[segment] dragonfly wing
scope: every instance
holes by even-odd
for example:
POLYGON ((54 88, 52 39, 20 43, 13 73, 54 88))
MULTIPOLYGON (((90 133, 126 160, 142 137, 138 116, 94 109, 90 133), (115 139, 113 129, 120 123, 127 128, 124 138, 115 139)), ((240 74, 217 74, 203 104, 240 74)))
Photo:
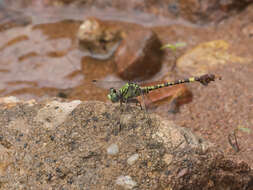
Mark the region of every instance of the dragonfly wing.
POLYGON ((122 87, 126 82, 124 81, 109 81, 101 80, 103 81, 97 80, 93 80, 92 83, 93 83, 98 87, 106 89, 109 89, 113 87, 113 88, 118 89, 122 87))

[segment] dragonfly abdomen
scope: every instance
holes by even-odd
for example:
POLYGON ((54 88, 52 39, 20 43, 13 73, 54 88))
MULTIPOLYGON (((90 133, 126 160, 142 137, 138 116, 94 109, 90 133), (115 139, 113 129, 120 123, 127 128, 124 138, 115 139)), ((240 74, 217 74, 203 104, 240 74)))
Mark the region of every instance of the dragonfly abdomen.
POLYGON ((191 77, 186 79, 173 81, 171 82, 167 82, 160 84, 152 86, 142 87, 144 92, 148 93, 150 91, 165 87, 176 85, 184 83, 190 83, 196 81, 197 81, 198 78, 196 77, 191 77))

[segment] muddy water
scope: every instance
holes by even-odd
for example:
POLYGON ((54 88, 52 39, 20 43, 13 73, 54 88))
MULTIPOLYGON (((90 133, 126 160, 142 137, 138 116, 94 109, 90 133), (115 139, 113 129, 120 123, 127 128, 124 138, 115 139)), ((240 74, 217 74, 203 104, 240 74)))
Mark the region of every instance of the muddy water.
MULTIPOLYGON (((240 160, 246 160, 253 168, 253 122, 252 117, 253 101, 253 76, 252 72, 253 54, 253 43, 252 8, 240 13, 217 24, 208 24, 200 26, 193 24, 182 19, 172 19, 136 12, 120 12, 110 8, 101 10, 97 8, 85 9, 73 6, 48 6, 41 1, 35 1, 25 6, 21 3, 17 4, 13 1, 1 1, 0 26, 0 96, 6 96, 13 95, 23 99, 40 99, 57 96, 70 99, 97 100, 106 101, 107 90, 102 87, 107 88, 111 85, 98 85, 90 82, 94 79, 100 79, 119 80, 115 74, 115 67, 112 59, 102 60, 96 60, 88 57, 86 52, 79 50, 76 39, 76 33, 84 17, 93 15, 101 19, 127 21, 150 27, 157 33, 163 44, 167 43, 184 42, 188 45, 175 53, 177 58, 200 43, 216 40, 226 40, 230 45, 229 52, 247 59, 247 63, 239 63, 231 61, 210 71, 222 75, 223 79, 219 84, 204 89, 196 84, 190 87, 193 97, 193 101, 183 106, 176 115, 171 115, 165 110, 158 110, 166 117, 170 117, 179 125, 191 128, 197 133, 205 137, 222 148, 230 156, 240 160), (227 137, 238 125, 251 129, 251 134, 240 132, 238 138, 241 152, 236 153, 227 141, 227 137)), ((177 68, 171 71, 171 66, 175 61, 175 55, 172 56, 170 51, 166 51, 161 72, 149 80, 166 79, 173 77, 189 76, 177 68)))

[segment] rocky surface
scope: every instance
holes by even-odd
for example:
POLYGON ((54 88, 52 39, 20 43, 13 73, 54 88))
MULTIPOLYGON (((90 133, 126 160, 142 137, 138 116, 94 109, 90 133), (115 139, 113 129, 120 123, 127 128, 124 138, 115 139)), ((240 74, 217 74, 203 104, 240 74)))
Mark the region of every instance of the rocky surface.
MULTIPOLYGON (((84 5, 88 6, 95 6, 105 8, 109 6, 122 11, 129 10, 136 10, 144 12, 151 13, 157 15, 162 15, 168 17, 182 17, 192 22, 197 23, 216 22, 226 18, 233 15, 237 12, 241 11, 250 4, 253 2, 250 0, 221 0, 223 1, 217 0, 207 0, 203 1, 199 0, 164 0, 150 1, 142 3, 141 2, 132 0, 133 1, 116 0, 118 1, 104 0, 58 0, 55 2, 70 3, 75 3, 84 5)), ((50 0, 48 3, 50 4, 50 0)))
MULTIPOLYGON (((177 126, 171 121, 163 119, 156 115, 148 115, 137 107, 128 104, 122 112, 118 104, 113 105, 100 102, 82 102, 78 101, 66 102, 60 102, 56 99, 39 103, 31 102, 18 102, 13 98, 12 106, 8 107, 4 102, 0 108, 0 189, 106 189, 238 189, 252 189, 253 174, 249 166, 245 162, 237 163, 225 157, 212 145, 203 139, 196 136, 187 129, 177 126)), ((9 98, 7 104, 11 103, 9 98)))
POLYGON ((211 22, 215 21, 215 22, 223 20, 223 19, 233 15, 235 12, 239 12, 249 5, 252 2, 249 0, 235 1, 237 0, 222 0, 224 1, 216 0, 209 0, 205 1, 197 0, 180 0, 179 7, 181 13, 182 13, 183 17, 191 21, 198 23, 211 22))

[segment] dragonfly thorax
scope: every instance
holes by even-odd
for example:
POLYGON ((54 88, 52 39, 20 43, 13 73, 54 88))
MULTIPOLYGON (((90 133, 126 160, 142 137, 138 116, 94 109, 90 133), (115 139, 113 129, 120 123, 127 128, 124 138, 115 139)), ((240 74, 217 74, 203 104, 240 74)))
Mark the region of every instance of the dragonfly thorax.
POLYGON ((127 102, 136 97, 141 95, 142 91, 142 89, 135 83, 127 83, 118 90, 114 89, 115 88, 110 88, 110 91, 108 95, 108 99, 112 101, 113 103, 118 102, 127 102))

